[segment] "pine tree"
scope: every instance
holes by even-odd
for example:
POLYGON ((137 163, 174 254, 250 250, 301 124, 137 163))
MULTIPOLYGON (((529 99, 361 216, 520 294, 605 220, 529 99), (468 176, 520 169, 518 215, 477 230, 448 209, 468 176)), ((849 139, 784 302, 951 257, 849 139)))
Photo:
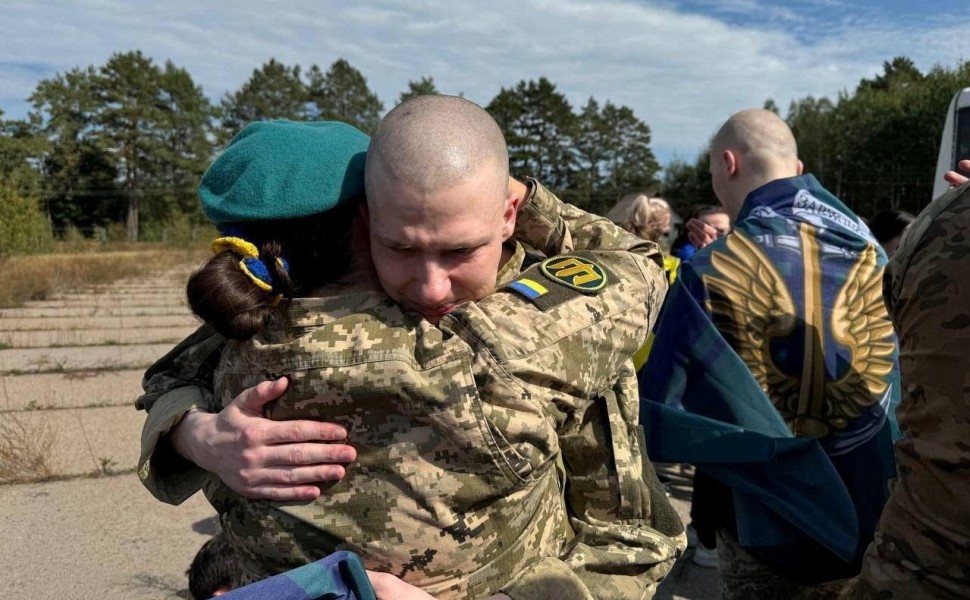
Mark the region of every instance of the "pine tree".
POLYGON ((47 145, 43 137, 39 134, 36 122, 25 120, 8 120, 3 118, 4 112, 0 108, 0 178, 9 178, 16 174, 20 185, 27 186, 35 192, 39 186, 41 173, 32 164, 32 160, 42 154, 47 145))
POLYGON ((372 133, 379 122, 383 104, 367 85, 366 80, 360 72, 343 59, 337 59, 325 74, 314 64, 308 72, 308 100, 316 106, 318 119, 340 121, 354 126, 366 133, 372 133))
POLYGON ((659 165, 650 147, 651 135, 649 126, 636 117, 632 109, 625 106, 618 106, 607 101, 602 110, 601 116, 605 133, 605 170, 607 177, 604 187, 618 196, 631 191, 642 191, 648 193, 655 193, 658 186, 656 175, 659 170, 659 165))
POLYGON ((613 202, 617 200, 611 193, 606 197, 600 193, 604 177, 603 168, 606 157, 607 130, 600 113, 599 103, 591 96, 577 118, 577 125, 574 136, 574 143, 578 169, 573 178, 573 186, 579 193, 575 203, 585 207, 596 205, 601 214, 613 202))
POLYGON ((103 146, 113 148, 127 201, 125 221, 128 238, 132 242, 139 239, 139 223, 142 200, 147 189, 160 190, 162 183, 159 157, 164 147, 164 139, 158 127, 164 115, 160 84, 162 73, 156 65, 139 51, 114 54, 99 71, 97 94, 100 104, 97 122, 100 127, 98 134, 103 146))
POLYGON ((226 142, 249 122, 261 120, 280 119, 303 120, 307 118, 307 90, 300 76, 301 70, 298 64, 290 68, 272 58, 254 71, 249 80, 236 92, 225 95, 221 103, 222 123, 220 141, 226 142))
POLYGON ((118 173, 113 158, 96 134, 99 101, 96 93, 98 74, 93 65, 84 69, 76 68, 66 73, 39 82, 30 98, 33 108, 30 118, 32 125, 45 143, 35 157, 40 160, 43 174, 43 203, 49 218, 56 227, 72 224, 82 229, 120 219, 122 215, 119 192, 114 181, 118 173))
POLYGON ((438 94, 440 93, 437 89, 432 77, 422 77, 419 81, 409 80, 408 85, 408 90, 401 93, 398 100, 398 105, 417 96, 438 94))
POLYGON ((167 201, 155 203, 166 210, 156 218, 168 218, 171 210, 189 214, 194 221, 201 221, 202 217, 196 196, 195 189, 213 154, 213 145, 211 139, 214 109, 187 71, 167 61, 160 82, 160 105, 162 112, 158 125, 162 143, 158 155, 160 164, 159 181, 167 201))
POLYGON ((575 163, 572 140, 577 120, 567 100, 547 78, 543 77, 536 81, 520 81, 515 88, 501 90, 486 108, 503 130, 509 147, 510 161, 513 174, 534 176, 554 188, 568 188, 575 163))

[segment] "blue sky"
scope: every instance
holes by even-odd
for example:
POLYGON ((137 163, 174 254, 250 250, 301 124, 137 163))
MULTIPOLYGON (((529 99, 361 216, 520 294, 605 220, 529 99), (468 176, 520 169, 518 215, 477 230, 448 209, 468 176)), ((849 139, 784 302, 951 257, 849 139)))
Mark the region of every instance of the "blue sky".
POLYGON ((272 56, 288 64, 327 66, 343 57, 361 71, 388 110, 410 80, 431 75, 442 93, 460 93, 481 104, 521 80, 547 76, 576 108, 591 96, 629 106, 653 129, 653 148, 662 164, 674 157, 692 160, 719 124, 733 112, 773 99, 784 109, 791 100, 809 95, 832 97, 881 71, 883 62, 904 54, 924 71, 937 64, 951 67, 970 57, 970 7, 958 0, 853 0, 494 0, 490 2, 425 0, 346 2, 322 0, 206 2, 202 0, 45 0, 5 0, 0 29, 0 107, 8 117, 24 117, 29 109, 26 99, 40 80, 77 66, 102 65, 113 52, 139 49, 160 63, 168 59, 187 69, 214 102, 246 81, 254 69, 272 56))

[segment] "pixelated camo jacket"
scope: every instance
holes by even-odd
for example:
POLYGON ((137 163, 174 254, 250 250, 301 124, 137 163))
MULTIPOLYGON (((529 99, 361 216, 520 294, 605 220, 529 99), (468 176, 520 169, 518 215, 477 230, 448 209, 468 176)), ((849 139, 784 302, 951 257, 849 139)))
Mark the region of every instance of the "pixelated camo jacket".
POLYGON ((401 309, 382 294, 371 292, 344 293, 335 297, 294 300, 288 308, 285 325, 264 340, 232 344, 225 353, 216 378, 216 396, 225 405, 240 391, 265 379, 286 375, 291 381, 287 393, 267 410, 272 419, 316 419, 345 425, 358 455, 341 481, 324 488, 319 500, 308 504, 256 502, 241 499, 216 480, 207 484, 206 495, 221 514, 223 527, 241 553, 245 582, 314 561, 340 548, 358 553, 368 568, 392 573, 440 598, 480 597, 497 591, 514 575, 542 557, 559 557, 572 535, 559 476, 560 442, 567 431, 601 419, 600 431, 613 430, 613 435, 590 441, 595 446, 614 444, 611 451, 579 449, 566 466, 595 474, 597 481, 578 512, 607 519, 626 478, 641 486, 641 452, 631 432, 637 423, 636 381, 628 362, 646 336, 652 316, 647 311, 662 297, 662 280, 634 252, 573 252, 602 263, 613 276, 610 285, 593 295, 576 292, 540 309, 518 294, 503 290, 445 316, 437 327, 401 309), (624 404, 609 417, 598 394, 612 390, 624 404), (581 461, 599 461, 587 468, 581 461))

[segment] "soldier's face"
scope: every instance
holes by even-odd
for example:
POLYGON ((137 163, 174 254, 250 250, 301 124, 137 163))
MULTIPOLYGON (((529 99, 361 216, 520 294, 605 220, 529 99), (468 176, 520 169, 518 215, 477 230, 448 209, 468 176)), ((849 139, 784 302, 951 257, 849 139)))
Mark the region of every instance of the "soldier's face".
POLYGON ((462 303, 482 299, 494 290, 498 271, 503 259, 503 243, 514 231, 516 205, 508 197, 508 183, 488 168, 482 173, 458 184, 429 192, 410 188, 381 173, 374 177, 374 185, 368 188, 369 230, 372 257, 379 281, 387 294, 406 309, 417 312, 433 323, 462 303))

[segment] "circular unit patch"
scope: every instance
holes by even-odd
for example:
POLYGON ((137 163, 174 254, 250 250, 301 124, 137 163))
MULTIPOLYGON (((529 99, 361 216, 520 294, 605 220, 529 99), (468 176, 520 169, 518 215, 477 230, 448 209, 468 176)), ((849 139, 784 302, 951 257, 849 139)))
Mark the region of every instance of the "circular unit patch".
POLYGON ((603 289, 608 283, 606 271, 599 265, 587 259, 567 255, 546 259, 540 265, 541 272, 548 278, 572 289, 586 293, 594 293, 603 289))

